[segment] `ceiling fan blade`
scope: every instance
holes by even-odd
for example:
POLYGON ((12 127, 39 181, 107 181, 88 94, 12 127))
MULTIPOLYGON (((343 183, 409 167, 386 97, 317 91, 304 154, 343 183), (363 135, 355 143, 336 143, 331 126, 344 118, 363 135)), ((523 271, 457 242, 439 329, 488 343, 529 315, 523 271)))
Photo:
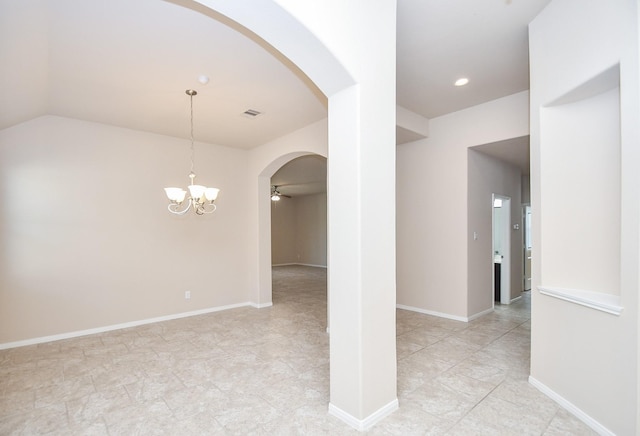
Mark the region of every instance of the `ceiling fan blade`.
POLYGON ((277 196, 281 197, 292 198, 292 196, 284 194, 281 193, 278 188, 283 185, 272 185, 271 190, 271 196, 277 195, 277 196))

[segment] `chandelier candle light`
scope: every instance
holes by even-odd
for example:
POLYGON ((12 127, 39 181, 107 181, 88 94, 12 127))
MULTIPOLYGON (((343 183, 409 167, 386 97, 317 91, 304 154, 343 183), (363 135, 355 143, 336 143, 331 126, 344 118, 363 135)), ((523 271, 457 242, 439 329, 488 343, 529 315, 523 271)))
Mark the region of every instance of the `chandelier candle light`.
POLYGON ((189 175, 190 181, 188 188, 190 197, 187 200, 186 206, 182 209, 181 208, 186 196, 187 191, 181 188, 173 187, 164 188, 167 196, 170 202, 168 209, 171 213, 179 215, 184 215, 192 206, 197 215, 210 214, 216 210, 216 206, 214 203, 219 193, 219 189, 194 184, 195 175, 194 170, 194 161, 195 154, 194 147, 193 124, 193 96, 197 95, 196 90, 186 90, 186 94, 190 96, 190 132, 191 154, 191 170, 189 175))

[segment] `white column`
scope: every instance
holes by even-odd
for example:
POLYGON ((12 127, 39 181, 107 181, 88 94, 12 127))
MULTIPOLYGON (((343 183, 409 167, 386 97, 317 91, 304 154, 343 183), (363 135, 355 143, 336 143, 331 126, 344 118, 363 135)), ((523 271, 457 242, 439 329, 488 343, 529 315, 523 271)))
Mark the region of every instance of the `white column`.
POLYGON ((328 252, 331 335, 330 412, 360 429, 365 429, 398 407, 396 392, 395 277, 395 3, 387 2, 387 10, 367 11, 377 17, 362 14, 356 25, 360 44, 351 47, 351 59, 359 62, 352 70, 358 84, 329 97, 328 218, 329 244, 328 252))
MULTIPOLYGON (((356 111, 367 99, 359 86, 355 86, 333 97, 330 101, 329 165, 328 226, 330 244, 328 252, 331 336, 330 341, 331 385, 330 412, 361 429, 397 408, 396 389, 395 313, 395 149, 393 141, 385 141, 379 138, 394 135, 371 126, 368 122, 362 122, 368 117, 356 111)), ((389 115, 393 117, 393 104, 389 115)))
POLYGON ((253 31, 294 62, 329 97, 328 210, 328 254, 331 338, 331 385, 330 412, 358 428, 364 429, 397 408, 396 383, 395 318, 395 99, 396 0, 378 0, 374 2, 331 0, 319 2, 303 2, 292 0, 230 2, 222 0, 195 0, 233 19, 253 31))

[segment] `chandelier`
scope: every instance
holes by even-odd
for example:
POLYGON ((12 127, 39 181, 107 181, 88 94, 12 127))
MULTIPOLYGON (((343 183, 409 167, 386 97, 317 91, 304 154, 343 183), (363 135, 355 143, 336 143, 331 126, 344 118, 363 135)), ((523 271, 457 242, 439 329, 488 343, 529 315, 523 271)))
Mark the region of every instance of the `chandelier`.
POLYGON ((167 196, 170 202, 168 209, 172 214, 183 215, 192 207, 197 215, 210 214, 216 210, 216 206, 214 203, 220 190, 216 188, 211 188, 201 185, 196 185, 194 182, 195 177, 194 168, 195 152, 194 147, 193 124, 193 96, 197 95, 197 91, 188 89, 185 93, 190 96, 190 132, 191 154, 191 170, 189 175, 190 183, 188 186, 189 195, 184 206, 185 199, 187 191, 181 188, 173 187, 164 188, 167 196))

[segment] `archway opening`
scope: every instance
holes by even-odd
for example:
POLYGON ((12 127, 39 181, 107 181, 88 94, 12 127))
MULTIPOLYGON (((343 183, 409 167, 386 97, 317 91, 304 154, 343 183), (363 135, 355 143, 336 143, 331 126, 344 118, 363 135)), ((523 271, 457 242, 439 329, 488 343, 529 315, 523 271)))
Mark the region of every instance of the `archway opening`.
POLYGON ((258 236, 258 282, 259 286, 258 307, 270 306, 273 302, 272 293, 273 282, 272 273, 272 265, 303 263, 327 267, 327 246, 328 242, 327 221, 326 157, 309 151, 299 151, 285 154, 273 160, 258 176, 258 236), (280 193, 279 201, 272 200, 275 189, 280 193), (300 222, 300 236, 297 235, 297 222, 300 222))
POLYGON ((318 155, 307 155, 291 160, 280 168, 271 178, 271 260, 272 266, 297 264, 316 267, 327 268, 327 202, 326 175, 327 159, 318 155))

